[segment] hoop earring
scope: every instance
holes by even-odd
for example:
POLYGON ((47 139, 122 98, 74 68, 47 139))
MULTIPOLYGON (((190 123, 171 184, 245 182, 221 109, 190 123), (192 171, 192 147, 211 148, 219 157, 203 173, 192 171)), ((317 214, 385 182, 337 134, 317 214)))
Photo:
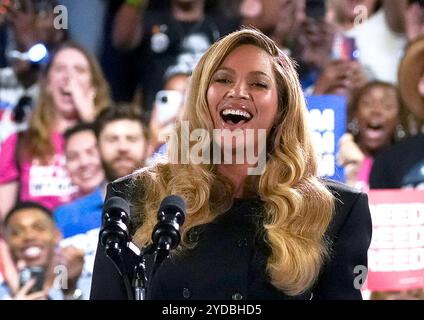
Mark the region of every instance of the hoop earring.
POLYGON ((347 128, 348 130, 353 136, 357 136, 359 133, 359 126, 357 118, 354 118, 348 123, 347 128))
POLYGON ((405 130, 401 124, 399 124, 395 127, 394 136, 394 140, 397 142, 401 140, 406 137, 406 133, 405 130))

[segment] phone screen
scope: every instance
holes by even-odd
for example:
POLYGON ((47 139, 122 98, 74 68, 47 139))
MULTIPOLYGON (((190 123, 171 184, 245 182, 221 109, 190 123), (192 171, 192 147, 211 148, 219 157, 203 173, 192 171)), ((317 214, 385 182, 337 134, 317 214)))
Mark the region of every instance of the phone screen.
POLYGON ((342 60, 352 61, 358 59, 358 48, 357 50, 355 39, 341 34, 337 34, 339 35, 336 35, 333 43, 332 56, 333 59, 342 60))
POLYGON ((177 116, 183 101, 183 95, 180 91, 172 90, 162 90, 157 93, 155 103, 156 103, 158 124, 163 124, 169 121, 177 116))
POLYGON ((45 273, 43 267, 35 266, 31 267, 27 267, 22 269, 19 274, 20 287, 22 287, 27 282, 31 279, 34 278, 36 281, 34 285, 30 290, 29 292, 31 293, 36 292, 43 290, 45 273))

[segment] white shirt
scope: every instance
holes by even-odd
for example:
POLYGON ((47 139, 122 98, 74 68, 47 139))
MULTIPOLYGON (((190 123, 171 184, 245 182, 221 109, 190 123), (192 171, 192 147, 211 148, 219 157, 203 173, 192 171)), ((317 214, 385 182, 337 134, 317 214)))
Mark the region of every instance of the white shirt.
POLYGON ((355 38, 357 47, 359 52, 359 61, 364 67, 376 80, 380 80, 396 84, 397 82, 397 76, 398 66, 404 52, 404 48, 407 42, 405 35, 394 33, 390 28, 386 20, 384 10, 380 9, 366 21, 354 27, 345 33, 345 35, 355 38))

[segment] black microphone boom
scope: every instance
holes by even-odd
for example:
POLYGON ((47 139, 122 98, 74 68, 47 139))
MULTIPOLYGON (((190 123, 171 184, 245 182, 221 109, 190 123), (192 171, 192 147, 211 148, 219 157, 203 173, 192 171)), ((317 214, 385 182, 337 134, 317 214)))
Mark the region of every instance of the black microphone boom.
POLYGON ((179 196, 175 195, 171 195, 164 198, 161 203, 158 212, 158 222, 154 228, 152 235, 152 239, 153 243, 156 248, 155 266, 155 270, 161 262, 169 255, 169 251, 177 247, 181 239, 180 230, 181 225, 184 223, 186 206, 184 200, 179 196))
POLYGON ((107 256, 120 254, 122 250, 130 240, 130 236, 128 226, 130 208, 127 201, 120 197, 114 196, 107 200, 103 208, 103 222, 102 229, 100 232, 100 238, 101 244, 105 247, 107 256))
POLYGON ((100 232, 99 239, 102 246, 104 246, 106 255, 112 261, 123 280, 127 293, 128 300, 133 300, 134 297, 131 291, 131 285, 129 275, 128 277, 127 265, 131 263, 136 254, 131 252, 131 250, 125 250, 131 240, 131 238, 128 227, 130 210, 128 202, 125 199, 115 196, 108 199, 103 206, 102 223, 102 228, 100 232), (126 258, 124 260, 124 252, 126 258))
POLYGON ((152 235, 152 243, 137 253, 131 247, 132 243, 128 225, 129 221, 130 207, 128 202, 124 199, 118 196, 111 197, 104 203, 103 210, 102 226, 99 237, 99 241, 105 249, 106 256, 111 259, 124 281, 128 298, 131 299, 143 300, 146 295, 146 286, 147 280, 151 281, 158 267, 169 254, 170 250, 176 248, 181 241, 180 228, 184 222, 186 206, 184 201, 181 197, 174 195, 163 198, 158 211, 158 221, 153 230, 152 235), (147 254, 154 254, 154 259, 149 279, 145 277, 145 260, 143 256, 147 254), (131 279, 134 280, 134 295, 131 290, 131 279), (130 275, 132 271, 133 276, 130 275))

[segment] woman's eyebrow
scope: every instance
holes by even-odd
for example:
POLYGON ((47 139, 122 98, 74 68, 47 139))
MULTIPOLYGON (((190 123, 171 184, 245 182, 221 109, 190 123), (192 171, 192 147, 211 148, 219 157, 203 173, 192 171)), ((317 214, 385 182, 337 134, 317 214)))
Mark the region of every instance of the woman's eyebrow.
MULTIPOLYGON (((249 75, 260 76, 264 76, 270 79, 272 78, 266 73, 262 71, 256 70, 258 71, 253 71, 249 72, 249 75)), ((234 69, 227 67, 219 67, 215 72, 215 73, 219 71, 226 71, 234 73, 235 71, 234 69)))
POLYGON ((215 73, 219 71, 223 71, 234 72, 234 69, 227 67, 219 67, 215 72, 215 73))
POLYGON ((260 76, 264 76, 270 79, 272 78, 266 73, 262 71, 251 71, 253 72, 248 73, 253 75, 257 76, 256 75, 260 76))

